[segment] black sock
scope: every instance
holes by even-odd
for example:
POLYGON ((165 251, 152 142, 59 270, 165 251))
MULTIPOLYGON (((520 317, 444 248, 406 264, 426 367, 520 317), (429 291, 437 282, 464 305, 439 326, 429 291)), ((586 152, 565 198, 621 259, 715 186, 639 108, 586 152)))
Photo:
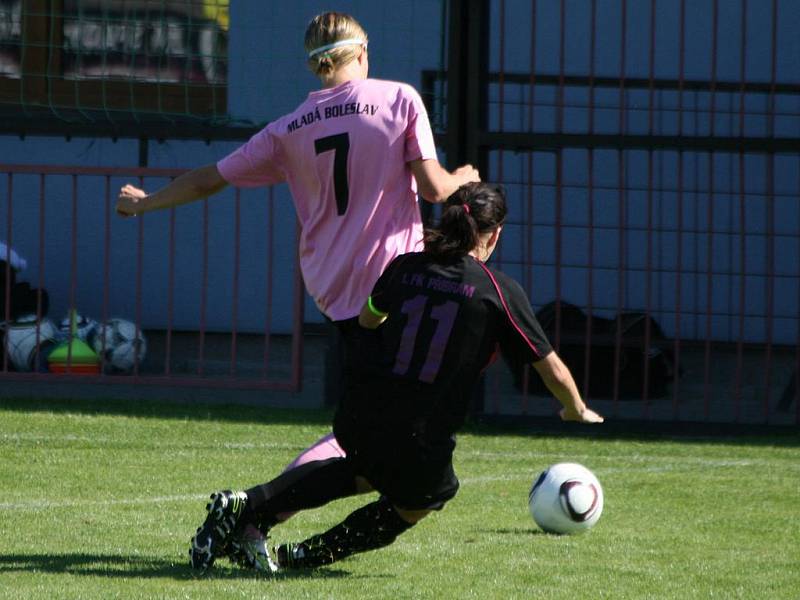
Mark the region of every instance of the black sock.
POLYGON ((309 462, 289 470, 268 482, 246 490, 248 500, 244 522, 254 522, 262 531, 277 523, 276 515, 286 512, 290 512, 322 506, 332 500, 357 494, 354 469, 346 458, 332 458, 326 460, 309 462))
POLYGON ((313 536, 297 544, 285 544, 278 547, 277 552, 279 565, 285 568, 296 569, 311 568, 329 564, 356 553, 377 549, 391 544, 398 536, 414 525, 403 520, 391 504, 385 498, 376 501, 353 512, 342 522, 324 533, 313 536))

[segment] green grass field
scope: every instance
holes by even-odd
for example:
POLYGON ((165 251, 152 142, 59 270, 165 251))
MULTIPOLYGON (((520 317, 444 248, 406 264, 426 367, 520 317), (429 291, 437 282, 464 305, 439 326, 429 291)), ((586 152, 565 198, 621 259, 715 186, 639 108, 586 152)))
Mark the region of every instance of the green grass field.
MULTIPOLYGON (((262 577, 221 562, 210 577, 193 578, 186 561, 189 538, 203 519, 206 494, 221 487, 247 487, 272 477, 300 450, 328 430, 328 414, 251 408, 118 402, 0 400, 0 540, 0 597, 5 598, 322 598, 612 598, 721 598, 800 598, 800 509, 800 437, 701 438, 653 436, 588 435, 582 427, 575 436, 474 427, 460 436, 455 463, 463 488, 443 511, 424 520, 387 549, 358 556, 318 571, 262 577), (540 533, 527 512, 527 494, 533 478, 548 464, 565 460, 581 462, 596 472, 605 489, 605 511, 597 526, 583 536, 561 537, 540 533)), ((335 524, 368 496, 301 514, 273 531, 275 541, 295 540, 335 524)))

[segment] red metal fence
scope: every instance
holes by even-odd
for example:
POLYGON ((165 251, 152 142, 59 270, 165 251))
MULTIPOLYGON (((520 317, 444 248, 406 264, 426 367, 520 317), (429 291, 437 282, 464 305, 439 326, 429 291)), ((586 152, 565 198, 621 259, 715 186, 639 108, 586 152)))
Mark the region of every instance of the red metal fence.
MULTIPOLYGON (((553 341, 592 404, 610 417, 646 420, 800 424, 800 63, 797 59, 800 7, 788 2, 577 0, 469 0, 448 3, 448 71, 423 73, 423 85, 440 141, 450 163, 478 163, 484 178, 506 183, 511 212, 494 263, 522 282, 553 341)), ((101 321, 120 313, 149 334, 148 357, 129 377, 100 375, 90 381, 297 389, 301 382, 302 282, 287 252, 296 242, 279 226, 271 191, 254 206, 237 191, 228 199, 124 221, 113 216, 114 191, 129 177, 150 184, 177 175, 179 171, 144 169, 100 169, 0 166, 5 179, 4 236, 31 259, 32 284, 60 297, 59 317, 68 309, 92 313, 101 321)), ((549 415, 555 407, 527 366, 497 366, 488 377, 484 409, 491 413, 549 415)), ((44 373, 11 373, 4 358, 0 379, 60 380, 44 373)))
MULTIPOLYGON (((50 318, 57 321, 74 310, 99 322, 98 330, 113 317, 123 317, 134 324, 137 334, 144 329, 146 348, 136 352, 126 374, 110 373, 110 358, 100 343, 101 374, 79 376, 69 347, 65 374, 48 374, 43 366, 26 373, 15 370, 6 350, 0 361, 0 381, 56 381, 269 389, 298 391, 302 377, 302 329, 304 294, 300 272, 290 261, 279 261, 279 246, 296 247, 282 240, 287 228, 277 223, 272 188, 246 201, 241 190, 232 190, 232 201, 218 200, 223 212, 201 200, 195 210, 173 209, 126 220, 114 214, 118 189, 127 181, 153 189, 183 172, 175 169, 0 165, 0 174, 5 180, 0 209, 5 225, 0 233, 7 245, 4 261, 4 313, 0 320, 11 324, 11 247, 21 251, 28 258, 28 270, 15 274, 35 291, 34 351, 37 355, 47 333, 43 329, 46 291, 50 306, 50 318)), ((8 335, 3 342, 8 351, 8 335)))
MULTIPOLYGON (((800 117, 799 6, 785 2, 654 0, 639 3, 628 0, 555 1, 473 0, 451 6, 449 72, 425 72, 422 83, 438 126, 438 139, 453 162, 479 163, 484 178, 507 184, 511 210, 495 263, 522 282, 556 346, 567 361, 585 395, 608 416, 632 419, 719 422, 800 423, 800 117), (447 80, 447 98, 436 98, 436 83, 447 80)), ((487 385, 485 411, 497 413, 545 414, 554 411, 545 391, 523 366, 495 369, 487 385)))

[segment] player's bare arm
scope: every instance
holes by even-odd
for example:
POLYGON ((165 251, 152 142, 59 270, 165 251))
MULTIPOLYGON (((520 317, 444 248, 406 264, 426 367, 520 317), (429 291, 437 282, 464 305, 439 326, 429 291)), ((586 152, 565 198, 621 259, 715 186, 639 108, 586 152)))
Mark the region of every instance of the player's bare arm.
POLYGON ((123 216, 133 216, 150 211, 174 207, 213 195, 228 185, 219 172, 215 164, 197 168, 180 176, 161 189, 154 193, 150 194, 139 188, 129 184, 121 188, 116 206, 117 213, 123 216))
POLYGON ((472 165, 464 165, 450 172, 443 168, 437 160, 433 159, 424 160, 418 159, 408 163, 417 182, 420 195, 427 201, 433 203, 439 203, 443 202, 464 183, 477 182, 481 180, 479 173, 472 165))
POLYGON ((541 377, 547 387, 563 407, 559 413, 563 421, 576 421, 586 423, 603 423, 603 417, 587 407, 581 398, 573 377, 570 371, 554 351, 541 360, 532 364, 541 377))

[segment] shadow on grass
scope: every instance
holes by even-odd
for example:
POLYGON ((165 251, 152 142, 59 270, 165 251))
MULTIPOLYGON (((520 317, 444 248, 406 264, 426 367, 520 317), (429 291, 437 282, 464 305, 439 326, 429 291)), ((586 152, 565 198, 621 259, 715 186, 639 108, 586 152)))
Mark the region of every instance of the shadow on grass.
POLYGON ((182 401, 109 399, 17 398, 0 398, 0 410, 24 412, 39 412, 121 416, 164 419, 237 422, 248 423, 331 425, 333 412, 319 409, 315 410, 302 408, 290 409, 210 402, 187 403, 182 401))
MULTIPOLYGON (((527 435, 540 437, 612 439, 661 442, 665 441, 787 447, 800 447, 800 427, 751 424, 733 424, 619 420, 609 419, 601 425, 591 425, 561 422, 557 416, 543 417, 526 416, 474 415, 462 431, 475 435, 527 435)), ((192 402, 163 400, 0 398, 0 410, 23 412, 38 412, 122 416, 146 418, 288 425, 297 424, 331 427, 332 409, 280 408, 212 402, 192 402)))
POLYGON ((572 422, 562 422, 556 414, 551 417, 508 415, 481 415, 474 418, 464 431, 474 435, 526 435, 542 438, 592 438, 598 440, 626 440, 644 442, 679 442, 786 447, 800 447, 800 427, 779 425, 656 421, 643 421, 607 418, 603 424, 584 424, 572 422))
POLYGON ((32 572, 105 577, 136 578, 169 578, 186 581, 208 579, 273 579, 278 580, 320 578, 336 578, 351 577, 350 572, 328 568, 309 570, 286 571, 273 575, 232 567, 226 564, 214 569, 206 575, 196 575, 187 565, 163 558, 133 555, 75 553, 49 555, 27 554, 0 555, 0 574, 7 572, 32 572))

